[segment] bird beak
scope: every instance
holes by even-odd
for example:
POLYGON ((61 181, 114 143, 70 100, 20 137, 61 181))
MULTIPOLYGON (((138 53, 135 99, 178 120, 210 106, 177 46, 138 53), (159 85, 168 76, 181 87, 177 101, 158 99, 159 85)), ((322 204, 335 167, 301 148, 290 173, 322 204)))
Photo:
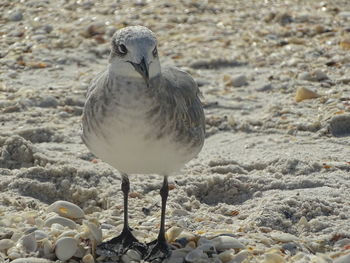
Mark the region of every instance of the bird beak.
POLYGON ((134 68, 143 78, 146 82, 147 84, 149 81, 149 66, 144 57, 143 57, 140 63, 139 64, 131 62, 131 63, 134 68))

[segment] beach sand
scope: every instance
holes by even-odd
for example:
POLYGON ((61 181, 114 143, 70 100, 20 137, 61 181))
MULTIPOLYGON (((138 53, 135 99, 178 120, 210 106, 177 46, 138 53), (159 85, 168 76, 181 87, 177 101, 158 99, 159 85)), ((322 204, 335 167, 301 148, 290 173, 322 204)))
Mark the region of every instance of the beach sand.
MULTIPOLYGON (((109 42, 116 29, 129 25, 144 25, 153 30, 158 37, 161 65, 174 65, 190 73, 200 86, 206 115, 207 137, 202 152, 169 180, 171 188, 169 197, 166 224, 168 241, 176 247, 170 262, 272 262, 350 262, 350 8, 347 1, 230 1, 127 1, 14 1, 6 0, 1 3, 0 56, 0 261, 39 262, 37 257, 57 261, 59 236, 69 228, 47 222, 56 213, 47 211, 48 206, 58 200, 66 200, 84 209, 85 219, 72 219, 77 225, 65 235, 75 237, 77 249, 67 262, 104 262, 103 258, 95 258, 93 247, 102 240, 93 233, 102 233, 105 240, 117 235, 122 227, 122 197, 118 172, 92 155, 80 139, 81 117, 87 89, 92 78, 108 64, 109 42), (34 261, 17 261, 24 256, 34 261), (204 248, 205 243, 211 246, 210 250, 204 248)), ((148 242, 156 238, 160 217, 159 190, 163 179, 158 175, 131 175, 130 223, 139 239, 148 242)), ((138 262, 129 255, 123 262, 138 262)))

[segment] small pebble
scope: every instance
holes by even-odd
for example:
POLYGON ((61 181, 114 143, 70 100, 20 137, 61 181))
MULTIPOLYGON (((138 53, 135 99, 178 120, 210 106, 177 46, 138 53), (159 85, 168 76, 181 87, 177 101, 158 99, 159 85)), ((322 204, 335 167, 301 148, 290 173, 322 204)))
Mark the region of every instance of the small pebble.
POLYGON ((238 75, 240 76, 236 76, 232 78, 232 86, 236 87, 240 87, 248 84, 247 79, 248 78, 244 75, 238 75))
POLYGON ((317 71, 316 69, 313 73, 317 81, 321 81, 324 80, 329 79, 329 78, 326 73, 325 73, 322 71, 318 69, 317 71))
POLYGON ((349 136, 350 136, 350 114, 343 114, 339 115, 336 115, 331 118, 329 122, 328 129, 331 134, 336 137, 349 136))
POLYGON ((23 15, 22 12, 18 11, 13 11, 9 13, 7 18, 9 19, 7 20, 14 22, 21 21, 23 19, 23 15))
POLYGON ((269 84, 265 84, 261 85, 259 88, 255 89, 260 92, 263 92, 272 90, 273 88, 272 84, 268 83, 269 84))
POLYGON ((47 108, 51 107, 54 108, 58 106, 58 101, 55 97, 51 96, 48 96, 44 97, 39 101, 38 106, 40 107, 47 108))
POLYGON ((311 74, 307 72, 304 72, 299 74, 299 79, 303 80, 312 81, 313 79, 312 75, 311 74))
POLYGON ((295 96, 295 100, 296 102, 300 102, 307 99, 312 99, 320 97, 320 95, 313 91, 307 88, 303 87, 298 87, 295 96))

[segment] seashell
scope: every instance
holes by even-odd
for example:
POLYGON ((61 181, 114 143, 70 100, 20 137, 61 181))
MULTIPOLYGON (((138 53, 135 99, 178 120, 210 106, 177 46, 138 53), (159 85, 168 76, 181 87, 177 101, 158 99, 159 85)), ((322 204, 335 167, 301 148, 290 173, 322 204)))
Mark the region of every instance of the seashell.
POLYGON ((29 234, 39 229, 36 227, 31 227, 27 229, 24 231, 24 232, 25 235, 29 234))
POLYGON ((97 243, 98 244, 102 242, 102 230, 94 223, 90 222, 86 220, 84 220, 83 223, 84 226, 88 228, 89 232, 91 234, 93 241, 94 239, 97 243))
POLYGON ((185 260, 188 262, 196 262, 200 260, 198 259, 208 259, 207 253, 206 255, 202 250, 199 249, 195 249, 191 251, 186 255, 185 260))
POLYGON ((64 217, 76 219, 85 217, 85 214, 83 210, 78 206, 70 202, 64 201, 56 201, 47 208, 47 211, 50 212, 55 212, 61 216, 64 217))
POLYGON ((278 232, 275 232, 271 233, 271 238, 277 241, 281 242, 286 243, 294 241, 298 239, 297 237, 293 235, 288 233, 278 232))
POLYGON ((295 99, 296 102, 300 102, 307 99, 312 99, 320 97, 320 95, 313 91, 307 88, 303 87, 298 87, 296 92, 295 99))
POLYGON ((231 249, 244 249, 245 247, 244 245, 235 238, 230 236, 219 236, 212 239, 212 241, 216 249, 219 251, 221 251, 231 249))
POLYGON ((11 240, 15 242, 17 242, 23 235, 23 233, 21 232, 14 232, 12 236, 11 235, 11 240))
POLYGON ((136 251, 132 249, 129 249, 126 253, 126 254, 131 260, 139 262, 141 261, 141 255, 136 251))
POLYGON ((168 242, 172 242, 180 235, 183 230, 182 228, 175 226, 174 226, 169 229, 168 230, 165 235, 166 239, 168 242))
POLYGON ((44 220, 40 218, 35 218, 35 224, 38 228, 42 228, 44 225, 44 220))
POLYGON ((193 250, 192 249, 184 248, 180 249, 177 249, 172 251, 171 257, 169 261, 169 263, 172 262, 182 262, 180 263, 184 262, 184 259, 189 252, 193 250))
POLYGON ((200 237, 202 238, 199 238, 197 242, 198 246, 200 246, 204 244, 208 244, 207 243, 213 244, 213 241, 208 239, 204 237, 200 237))
POLYGON ((95 263, 95 261, 92 255, 90 254, 85 255, 82 259, 82 262, 85 263, 95 263))
POLYGON ((6 250, 14 246, 15 242, 14 242, 10 239, 4 239, 0 240, 0 250, 6 250))
POLYGON ((334 260, 334 263, 346 263, 350 262, 350 254, 346 254, 348 255, 344 255, 334 260))
POLYGON ((49 237, 49 235, 45 232, 41 230, 35 230, 34 235, 35 233, 35 239, 38 241, 42 240, 49 237))
POLYGON ((51 254, 52 254, 53 250, 54 252, 54 247, 51 241, 47 239, 46 238, 43 242, 43 251, 45 256, 47 256, 51 254))
POLYGON ((59 260, 64 261, 65 261, 71 258, 75 253, 78 247, 78 244, 76 239, 69 237, 65 237, 61 238, 56 241, 55 252, 56 255, 59 260))
POLYGON ((81 258, 83 258, 87 251, 86 250, 83 246, 79 245, 78 246, 78 247, 74 255, 74 257, 81 258))
POLYGON ((31 257, 27 257, 29 258, 19 258, 12 261, 10 262, 13 263, 50 263, 54 262, 47 259, 31 257))
POLYGON ((22 255, 22 254, 15 245, 14 247, 9 248, 7 252, 8 258, 12 260, 19 258, 21 258, 25 255, 22 255))
POLYGON ((36 251, 37 247, 37 241, 36 243, 35 233, 33 232, 29 234, 22 237, 19 241, 19 243, 23 246, 27 253, 28 252, 32 252, 36 251))
POLYGON ((224 263, 231 261, 234 257, 234 252, 229 250, 227 250, 223 252, 218 255, 219 259, 224 263))
POLYGON ((211 252, 215 251, 216 253, 216 250, 213 242, 208 242, 206 243, 205 243, 197 247, 199 249, 204 251, 205 252, 211 252))
POLYGON ((123 256, 122 254, 121 261, 121 262, 126 263, 132 263, 133 262, 125 253, 123 256))
POLYGON ((194 249, 196 248, 196 243, 194 241, 190 241, 186 244, 185 248, 189 248, 194 249))
POLYGON ((178 238, 176 239, 185 238, 189 241, 195 240, 196 238, 196 236, 192 233, 188 231, 184 230, 176 237, 178 238))
POLYGON ((231 261, 232 262, 237 263, 246 262, 250 262, 245 260, 252 255, 251 254, 251 253, 246 250, 243 250, 241 251, 235 255, 234 256, 231 261))
POLYGON ((262 263, 284 263, 285 261, 283 257, 281 255, 277 254, 270 254, 268 253, 264 255, 264 261, 263 259, 262 263))
POLYGON ((75 222, 69 219, 59 216, 54 216, 45 220, 44 225, 50 227, 53 223, 59 224, 63 226, 68 227, 72 229, 76 229, 77 226, 75 222))
POLYGON ((60 235, 65 229, 65 227, 57 223, 53 223, 50 228, 50 235, 54 235, 55 236, 60 235))
POLYGON ((335 242, 334 246, 336 247, 340 247, 349 246, 350 244, 350 239, 348 238, 345 238, 341 239, 335 242))
POLYGON ((75 230, 67 230, 69 231, 65 231, 59 235, 57 239, 61 238, 62 237, 74 237, 79 233, 75 230))

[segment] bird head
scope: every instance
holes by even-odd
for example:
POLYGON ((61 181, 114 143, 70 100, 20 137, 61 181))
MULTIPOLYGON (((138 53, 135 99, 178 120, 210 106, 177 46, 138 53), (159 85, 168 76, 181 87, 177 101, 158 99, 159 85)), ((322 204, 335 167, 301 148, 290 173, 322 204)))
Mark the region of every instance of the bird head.
POLYGON ((110 64, 110 69, 119 76, 143 78, 148 84, 149 80, 159 75, 161 70, 158 55, 156 38, 153 32, 147 28, 142 26, 130 26, 119 30, 113 35, 111 44, 112 46, 109 60, 110 64))

